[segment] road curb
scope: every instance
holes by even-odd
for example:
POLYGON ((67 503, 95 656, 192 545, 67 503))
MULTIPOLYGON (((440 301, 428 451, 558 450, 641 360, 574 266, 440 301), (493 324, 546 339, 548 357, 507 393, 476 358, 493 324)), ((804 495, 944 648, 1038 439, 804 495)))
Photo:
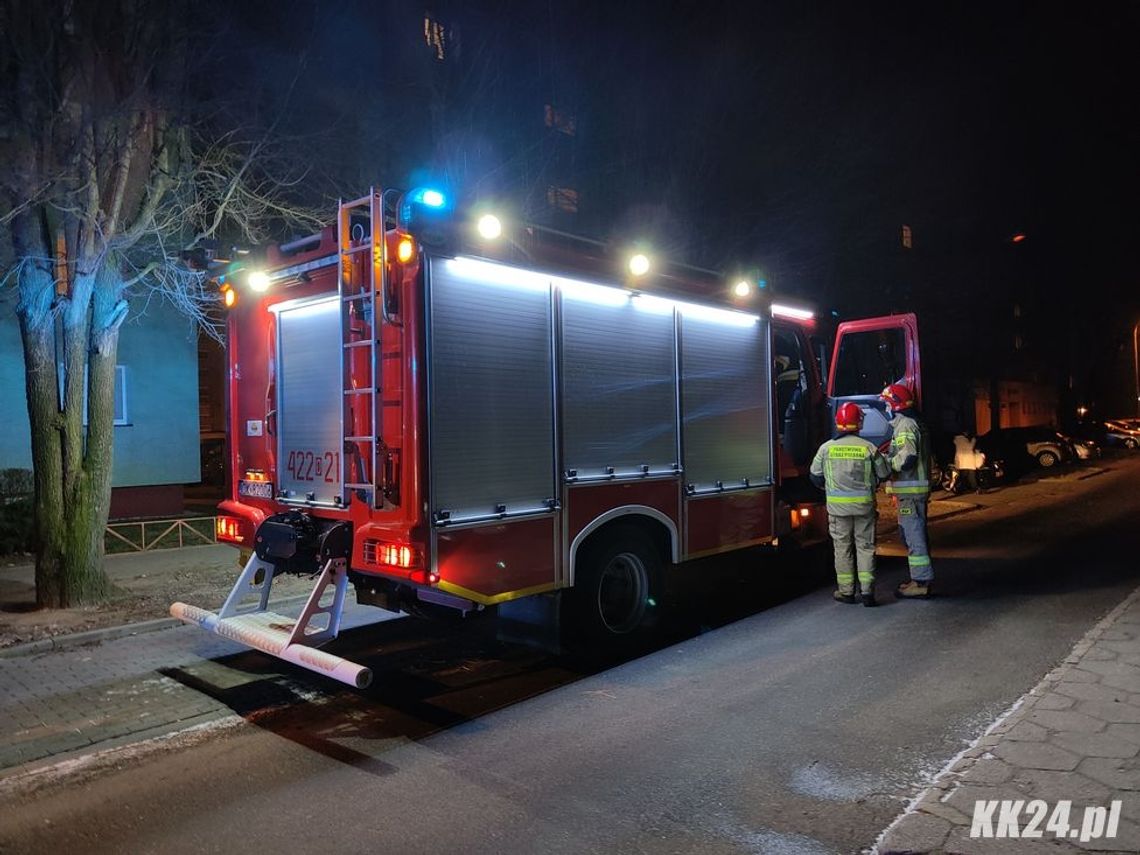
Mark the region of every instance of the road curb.
MULTIPOLYGON (((184 624, 181 620, 171 617, 95 629, 41 639, 0 649, 0 659, 8 659, 112 641, 121 638, 175 628, 184 624)), ((270 605, 286 607, 306 602, 308 595, 301 595, 272 602, 270 605)))
MULTIPOLYGON (((951 518, 983 509, 985 505, 970 503, 961 503, 967 506, 934 515, 928 515, 928 524, 942 520, 951 518)), ((954 501, 952 500, 937 500, 940 501, 954 501)))
POLYGON ((79 774, 93 776, 112 768, 120 768, 128 759, 143 760, 157 753, 189 747, 202 740, 212 738, 221 732, 235 729, 247 723, 244 718, 231 712, 209 711, 175 722, 157 726, 149 730, 110 739, 98 745, 92 745, 0 770, 0 797, 26 790, 49 786, 67 776, 79 774))
POLYGON ((1094 468, 1077 476, 1074 480, 1084 480, 1104 474, 1110 471, 1108 468, 1094 468))
POLYGON ((1025 483, 1039 483, 1043 482, 1064 483, 1086 480, 1112 471, 1110 467, 1093 466, 1089 467, 1071 468, 1067 471, 1055 472, 1051 474, 1038 473, 1037 477, 1025 483))
POLYGON ((124 637, 158 631, 181 625, 182 622, 174 618, 161 618, 148 621, 96 629, 75 633, 41 639, 0 649, 0 659, 14 658, 99 643, 124 637))

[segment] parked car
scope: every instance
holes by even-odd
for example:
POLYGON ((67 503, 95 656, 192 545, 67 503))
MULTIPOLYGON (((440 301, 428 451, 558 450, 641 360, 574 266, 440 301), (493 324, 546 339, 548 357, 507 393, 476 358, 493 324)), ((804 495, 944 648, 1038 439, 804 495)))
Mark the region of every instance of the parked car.
POLYGON ((977 445, 988 457, 995 457, 1005 462, 1007 469, 1014 473, 1027 470, 1035 466, 1048 468, 1075 460, 1077 455, 1072 443, 1049 426, 999 428, 979 437, 977 445))
POLYGON ((1135 449, 1140 446, 1140 426, 1128 424, 1130 420, 1106 420, 1105 424, 1106 430, 1106 442, 1130 449, 1135 449))
POLYGON ((1070 444, 1074 451, 1077 459, 1082 461, 1095 459, 1101 457, 1102 453, 1100 446, 1097 442, 1089 439, 1084 439, 1061 434, 1062 437, 1070 444))

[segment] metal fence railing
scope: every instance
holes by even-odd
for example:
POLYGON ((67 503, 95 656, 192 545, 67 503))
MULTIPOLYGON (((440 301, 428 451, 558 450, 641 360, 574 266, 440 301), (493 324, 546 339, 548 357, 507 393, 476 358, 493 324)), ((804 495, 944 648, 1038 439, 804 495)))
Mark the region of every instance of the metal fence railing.
POLYGON ((105 552, 109 554, 146 551, 216 543, 215 528, 215 516, 201 517, 132 521, 109 523, 106 527, 104 535, 105 552))

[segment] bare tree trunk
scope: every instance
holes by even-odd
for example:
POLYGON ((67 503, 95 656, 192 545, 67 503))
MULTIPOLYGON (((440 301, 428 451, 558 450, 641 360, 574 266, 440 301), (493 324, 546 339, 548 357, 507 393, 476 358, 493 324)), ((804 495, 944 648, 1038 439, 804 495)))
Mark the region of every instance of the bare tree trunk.
POLYGON ((63 553, 62 533, 64 521, 62 427, 56 358, 53 307, 54 283, 38 216, 26 215, 17 218, 12 231, 16 246, 27 260, 19 270, 18 284, 20 299, 18 311, 25 364, 26 396, 30 426, 34 481, 34 528, 36 551, 37 604, 43 608, 58 605, 64 598, 62 579, 63 553))
POLYGON ((66 407, 61 407, 59 364, 57 360, 54 268, 38 215, 22 217, 13 232, 22 255, 29 260, 21 266, 18 284, 20 294, 19 317, 23 346, 34 477, 37 605, 48 608, 65 607, 98 602, 107 596, 111 586, 103 570, 103 533, 110 505, 114 362, 116 356, 118 324, 100 336, 101 346, 92 346, 90 310, 95 281, 77 283, 76 294, 86 294, 87 311, 72 305, 74 325, 65 324, 63 363, 66 407), (88 394, 90 436, 84 437, 83 406, 85 375, 94 385, 88 394))
POLYGON ((34 525, 35 531, 37 603, 41 608, 62 605, 67 599, 63 576, 63 540, 64 520, 62 440, 55 355, 54 326, 50 321, 38 321, 21 310, 20 321, 26 372, 26 392, 31 431, 31 444, 34 479, 34 525))
POLYGON ((126 303, 118 297, 122 287, 122 278, 113 264, 102 265, 95 279, 90 318, 86 325, 87 383, 87 424, 82 465, 76 476, 74 492, 74 512, 68 515, 64 556, 65 575, 74 580, 74 592, 84 603, 104 599, 111 590, 110 582, 102 570, 104 555, 104 532, 108 518, 111 492, 114 430, 114 389, 119 329, 126 312, 126 303))

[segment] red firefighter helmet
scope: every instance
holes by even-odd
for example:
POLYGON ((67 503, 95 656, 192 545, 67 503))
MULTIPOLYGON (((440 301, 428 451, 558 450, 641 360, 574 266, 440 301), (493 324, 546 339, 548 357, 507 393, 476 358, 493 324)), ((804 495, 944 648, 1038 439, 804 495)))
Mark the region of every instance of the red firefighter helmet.
POLYGON ((864 419, 864 415, 862 410, 855 402, 845 402, 838 407, 835 420, 836 426, 840 431, 849 432, 858 432, 862 427, 864 419))
POLYGON ((892 411, 905 410, 914 407, 914 396, 907 384, 895 383, 887 386, 882 392, 880 396, 889 406, 892 411))

